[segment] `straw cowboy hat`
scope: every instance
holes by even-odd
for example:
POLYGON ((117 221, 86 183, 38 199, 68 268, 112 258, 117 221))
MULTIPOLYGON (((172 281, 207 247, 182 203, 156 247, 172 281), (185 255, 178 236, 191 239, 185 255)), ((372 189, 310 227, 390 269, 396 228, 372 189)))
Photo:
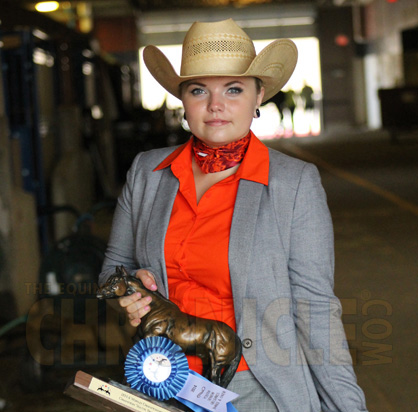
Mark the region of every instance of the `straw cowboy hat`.
POLYGON ((165 89, 176 97, 180 99, 180 84, 188 79, 213 76, 255 77, 262 80, 265 91, 263 102, 275 95, 287 82, 294 70, 297 60, 297 50, 295 45, 290 39, 283 39, 275 40, 267 46, 257 55, 252 40, 232 19, 222 21, 206 23, 200 22, 193 23, 186 35, 183 43, 180 75, 178 75, 165 55, 157 47, 150 45, 145 48, 143 54, 144 62, 153 76, 165 89))

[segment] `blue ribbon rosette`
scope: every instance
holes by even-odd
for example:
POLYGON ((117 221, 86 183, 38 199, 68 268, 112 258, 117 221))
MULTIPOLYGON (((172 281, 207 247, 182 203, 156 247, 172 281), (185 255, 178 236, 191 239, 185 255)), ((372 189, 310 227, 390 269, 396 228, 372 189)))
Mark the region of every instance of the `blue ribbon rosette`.
POLYGON ((166 400, 174 397, 183 387, 188 377, 189 369, 187 359, 179 346, 170 340, 159 336, 154 336, 140 341, 135 344, 128 353, 125 363, 125 375, 129 384, 134 389, 160 400, 166 400))
POLYGON ((237 412, 230 402, 238 396, 231 392, 214 384, 195 372, 189 370, 188 361, 180 346, 166 337, 154 336, 138 341, 130 350, 125 361, 125 376, 130 387, 154 398, 163 401, 171 398, 175 398, 196 412, 237 412))

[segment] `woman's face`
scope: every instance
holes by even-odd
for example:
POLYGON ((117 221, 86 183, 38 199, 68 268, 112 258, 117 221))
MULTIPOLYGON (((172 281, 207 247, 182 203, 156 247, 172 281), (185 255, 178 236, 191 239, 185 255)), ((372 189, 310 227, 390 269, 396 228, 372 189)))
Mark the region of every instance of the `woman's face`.
POLYGON ((192 133, 208 145, 212 147, 218 147, 240 139, 248 134, 256 109, 260 106, 264 93, 263 87, 258 93, 255 79, 251 77, 203 77, 185 82, 182 86, 182 100, 190 129, 192 133))

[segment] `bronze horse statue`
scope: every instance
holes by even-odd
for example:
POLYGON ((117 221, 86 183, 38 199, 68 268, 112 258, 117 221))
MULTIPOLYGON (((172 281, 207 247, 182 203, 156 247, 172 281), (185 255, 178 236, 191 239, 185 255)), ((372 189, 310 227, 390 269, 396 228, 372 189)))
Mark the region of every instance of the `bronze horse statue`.
POLYGON ((142 297, 151 296, 150 311, 142 317, 139 329, 143 338, 154 336, 166 337, 180 346, 185 354, 195 355, 202 359, 204 370, 203 375, 212 382, 226 388, 237 370, 242 354, 242 347, 240 339, 231 327, 223 322, 196 317, 182 312, 177 305, 167 299, 158 292, 148 290, 139 279, 129 275, 124 267, 116 267, 116 271, 97 292, 97 298, 101 299, 116 298, 140 292, 142 297))

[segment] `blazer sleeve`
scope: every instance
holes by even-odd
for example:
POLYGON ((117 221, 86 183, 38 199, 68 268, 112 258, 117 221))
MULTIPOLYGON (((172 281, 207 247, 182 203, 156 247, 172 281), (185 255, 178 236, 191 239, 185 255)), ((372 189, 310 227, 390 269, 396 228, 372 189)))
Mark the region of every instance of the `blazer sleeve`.
POLYGON ((366 411, 364 394, 356 381, 341 319, 341 304, 333 292, 334 280, 334 243, 332 222, 327 203, 326 197, 317 168, 311 164, 306 164, 303 168, 296 193, 290 234, 289 269, 295 320, 299 343, 301 348, 299 361, 308 363, 320 398, 323 412, 334 411, 345 412, 366 411))
MULTIPOLYGON (((134 191, 140 191, 141 182, 138 182, 137 173, 143 153, 139 153, 136 157, 131 167, 128 172, 126 181, 118 198, 117 204, 113 218, 111 231, 102 267, 102 271, 99 276, 99 285, 102 285, 115 270, 115 266, 123 265, 133 276, 140 267, 136 257, 135 246, 135 226, 133 216, 133 203, 134 191)), ((152 268, 142 267, 142 269, 146 269, 153 273, 152 268)))

